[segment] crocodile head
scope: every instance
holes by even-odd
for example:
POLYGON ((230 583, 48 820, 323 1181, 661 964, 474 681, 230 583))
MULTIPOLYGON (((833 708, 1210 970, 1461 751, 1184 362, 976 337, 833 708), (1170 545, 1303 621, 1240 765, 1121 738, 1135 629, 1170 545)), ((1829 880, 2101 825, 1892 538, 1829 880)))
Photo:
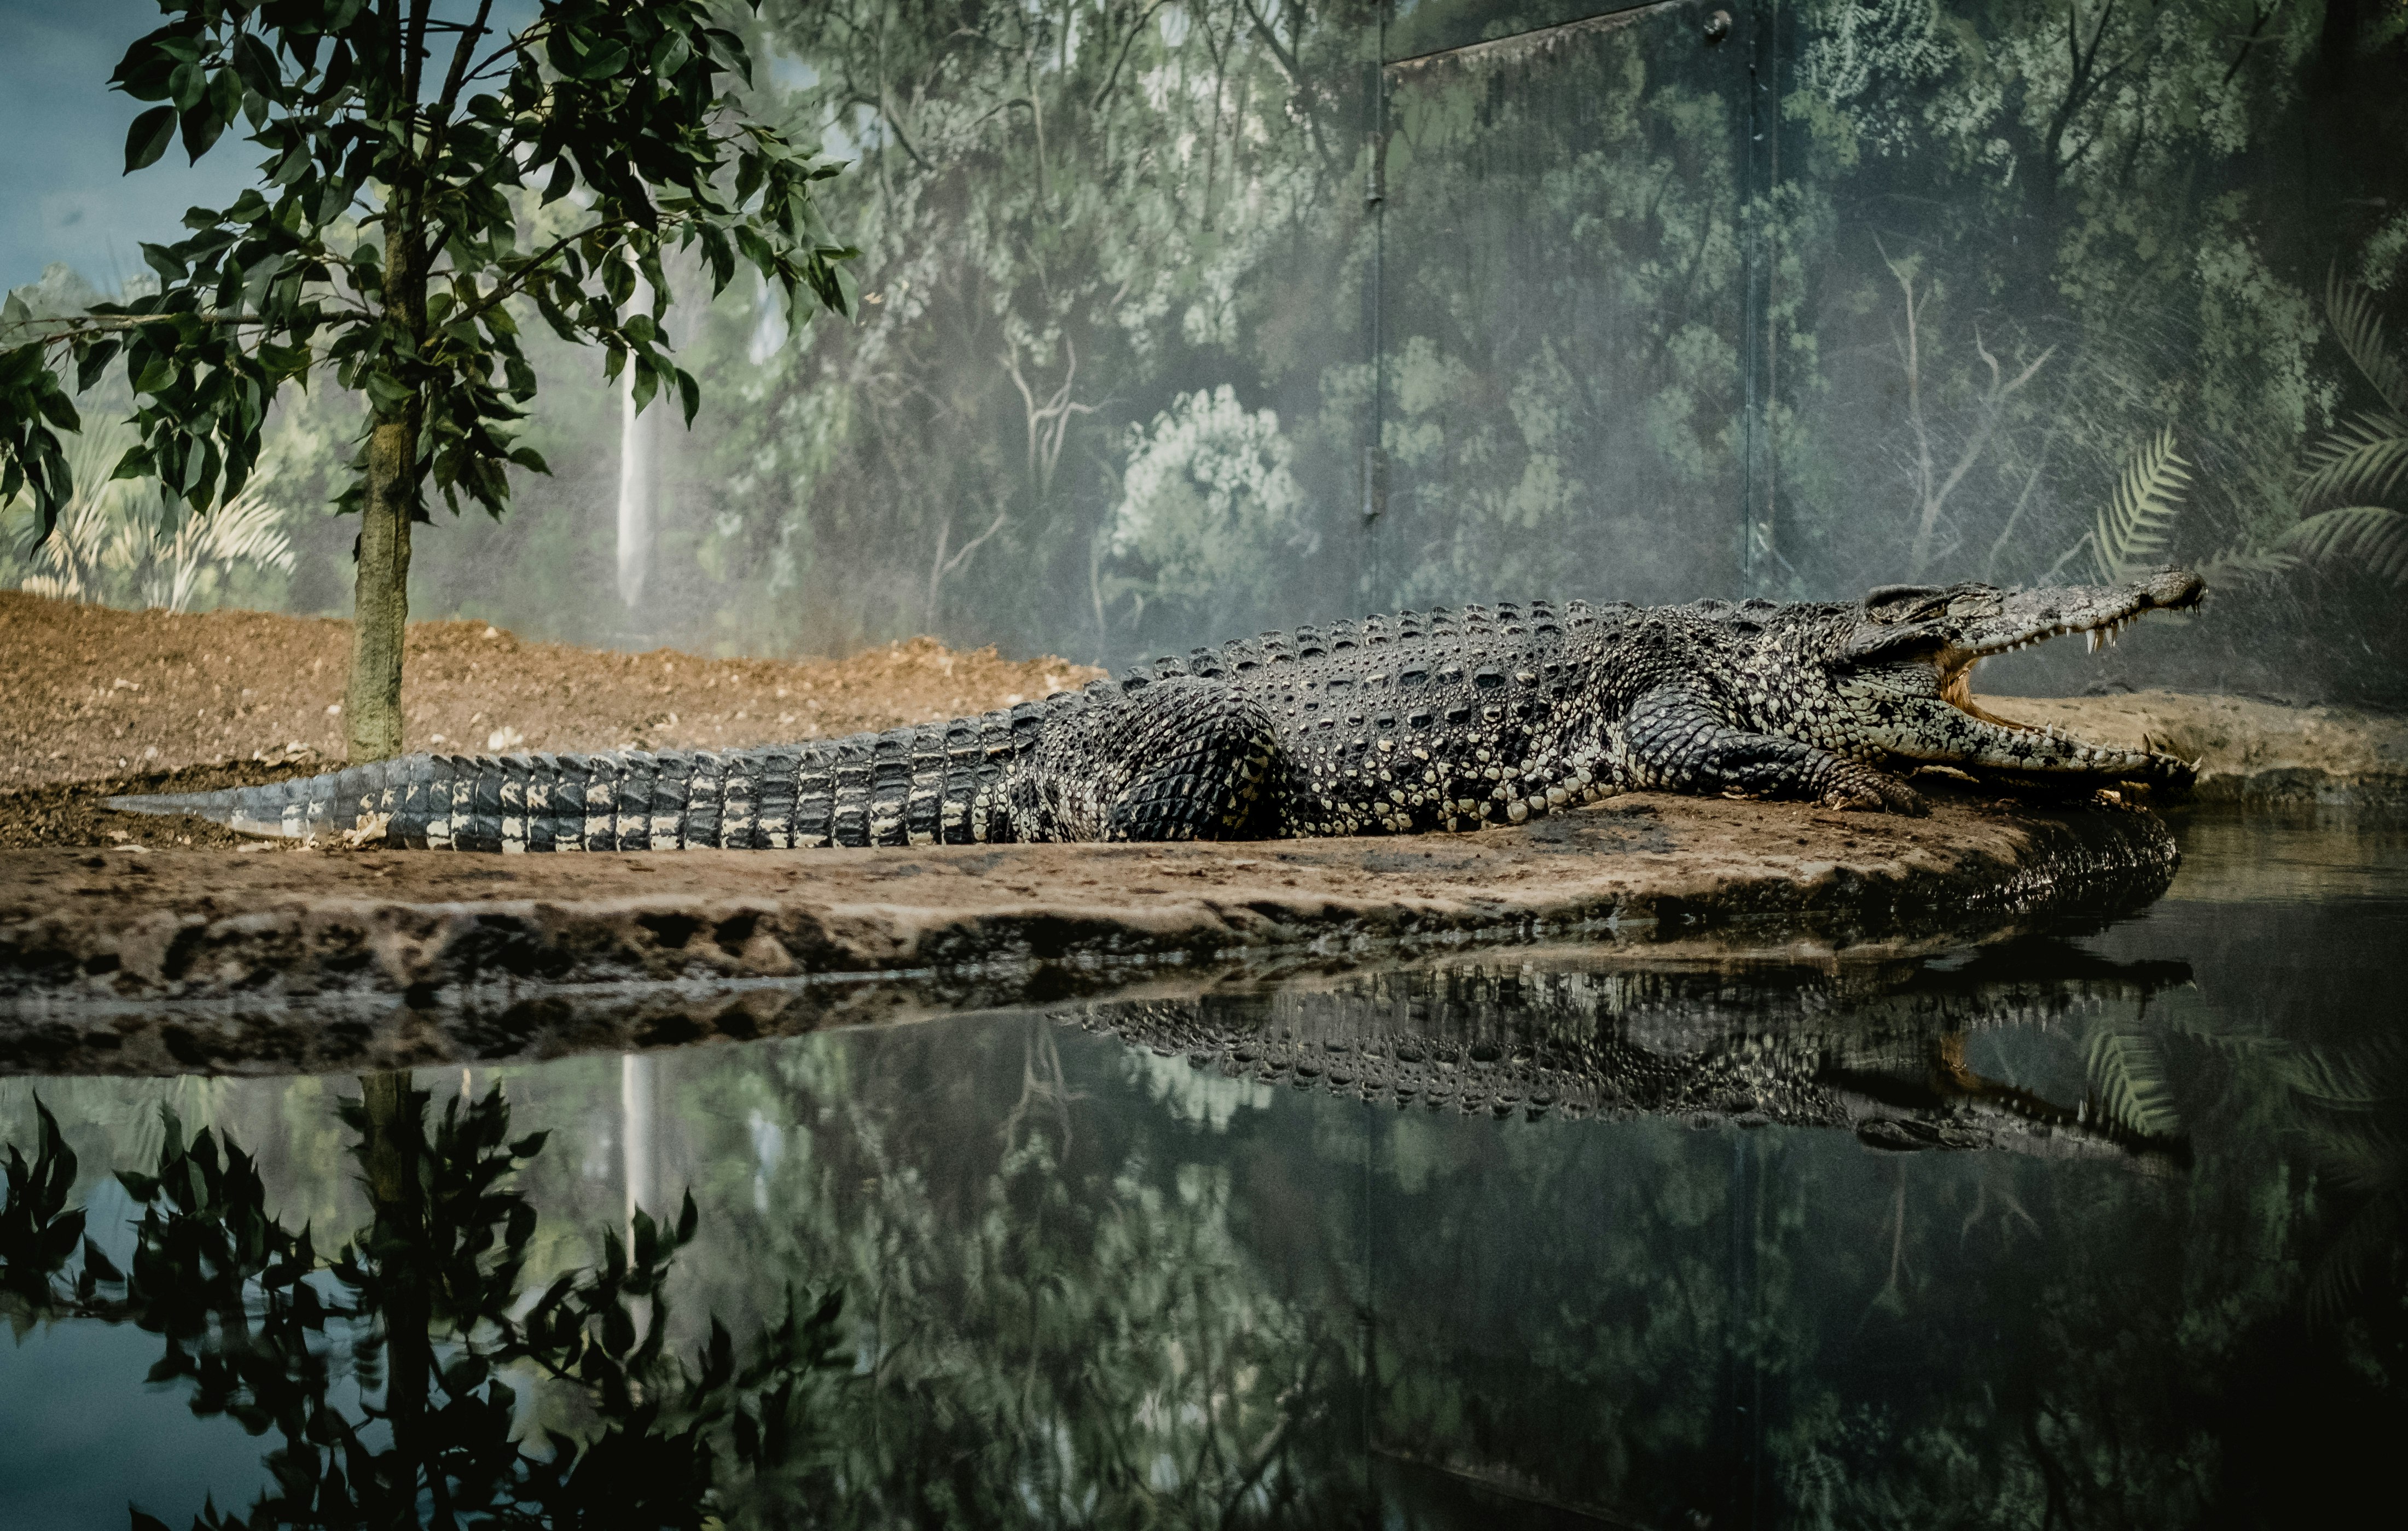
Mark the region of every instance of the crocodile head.
POLYGON ((1880 587, 1853 607, 1826 608, 1813 642, 1831 691, 1822 726, 1837 725, 1845 742, 1842 752, 1956 766, 1979 775, 2182 782, 2191 766, 2171 755, 2085 741, 2057 730, 2014 723, 1983 709, 1973 701, 1971 680, 1978 661, 2057 637, 2083 635, 2093 651, 2114 641, 2117 632, 2151 610, 2182 611, 2198 607, 2206 587, 2197 574, 2170 567, 2124 584, 2012 590, 1978 583, 1880 587))

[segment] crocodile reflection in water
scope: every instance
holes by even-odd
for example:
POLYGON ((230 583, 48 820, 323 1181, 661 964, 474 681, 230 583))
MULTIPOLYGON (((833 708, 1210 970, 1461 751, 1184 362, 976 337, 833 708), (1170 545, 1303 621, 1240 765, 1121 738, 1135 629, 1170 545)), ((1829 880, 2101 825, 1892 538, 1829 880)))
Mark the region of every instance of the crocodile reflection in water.
POLYGON ((2182 962, 2111 963, 2057 941, 2022 941, 1953 966, 1899 962, 1828 974, 1807 969, 1599 969, 1479 964, 1364 974, 1327 989, 1086 1005, 1055 1016, 1230 1076, 1325 1089, 1377 1103, 1512 1116, 1648 1117, 1844 1128, 1877 1149, 1993 1149, 2050 1155, 2103 1154, 2163 1163, 2186 1161, 2187 1142, 2164 1121, 2135 1121, 2090 1097, 2070 1105, 1972 1069, 1964 1053, 1968 1032, 2002 1025, 2047 1025, 2134 1004, 2191 976, 2182 962))

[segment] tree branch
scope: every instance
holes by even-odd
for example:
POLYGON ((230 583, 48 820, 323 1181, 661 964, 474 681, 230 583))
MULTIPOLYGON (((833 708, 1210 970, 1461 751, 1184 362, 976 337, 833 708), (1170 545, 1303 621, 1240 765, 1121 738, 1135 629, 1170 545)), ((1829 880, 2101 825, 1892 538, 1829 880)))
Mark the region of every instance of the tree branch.
POLYGON ((1102 84, 1094 94, 1089 104, 1090 111, 1099 109, 1113 85, 1136 37, 1157 12, 1174 0, 1156 0, 1154 4, 1146 10, 1132 26, 1125 37, 1102 84))
POLYGON ((497 282, 493 292, 460 316, 463 320, 473 321, 523 287, 523 279, 549 263, 569 245, 593 234, 614 227, 623 228, 634 226, 634 220, 623 217, 581 228, 564 236, 497 282))

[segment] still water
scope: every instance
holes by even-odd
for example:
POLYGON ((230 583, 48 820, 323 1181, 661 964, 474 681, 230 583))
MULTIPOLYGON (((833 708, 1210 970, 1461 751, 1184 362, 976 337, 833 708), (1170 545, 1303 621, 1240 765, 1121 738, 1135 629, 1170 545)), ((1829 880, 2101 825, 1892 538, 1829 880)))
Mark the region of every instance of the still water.
POLYGON ((2408 831, 2358 822, 2199 818, 2173 889, 2147 909, 1872 964, 1649 968, 1570 952, 1508 952, 1209 998, 1102 1003, 747 1043, 408 1077, 0 1080, 0 1137, 19 1150, 0 1225, 0 1526, 189 1525, 209 1507, 255 1525, 409 1521, 459 1524, 2035 1526, 2316 1523, 2386 1487, 2408 1397, 2408 1039, 2395 971, 2408 923, 2408 831))

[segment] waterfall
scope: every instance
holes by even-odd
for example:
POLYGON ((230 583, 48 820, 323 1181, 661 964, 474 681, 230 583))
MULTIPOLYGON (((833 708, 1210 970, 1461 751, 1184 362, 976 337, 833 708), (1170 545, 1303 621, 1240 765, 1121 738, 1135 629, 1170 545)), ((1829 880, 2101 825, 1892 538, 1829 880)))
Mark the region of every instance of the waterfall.
POLYGON ((655 1195, 655 1160, 653 1059, 644 1054, 622 1054, 621 1123, 622 1168, 625 1193, 624 1225, 632 1251, 634 1216, 639 1209, 658 1219, 665 1213, 655 1195))
MULTIPOLYGON (((621 375, 622 421, 617 522, 617 578, 624 605, 634 609, 639 603, 652 560, 657 479, 655 460, 655 422, 639 416, 634 390, 635 369, 631 364, 621 375)), ((627 310, 648 310, 652 302, 652 289, 640 277, 627 310)))

